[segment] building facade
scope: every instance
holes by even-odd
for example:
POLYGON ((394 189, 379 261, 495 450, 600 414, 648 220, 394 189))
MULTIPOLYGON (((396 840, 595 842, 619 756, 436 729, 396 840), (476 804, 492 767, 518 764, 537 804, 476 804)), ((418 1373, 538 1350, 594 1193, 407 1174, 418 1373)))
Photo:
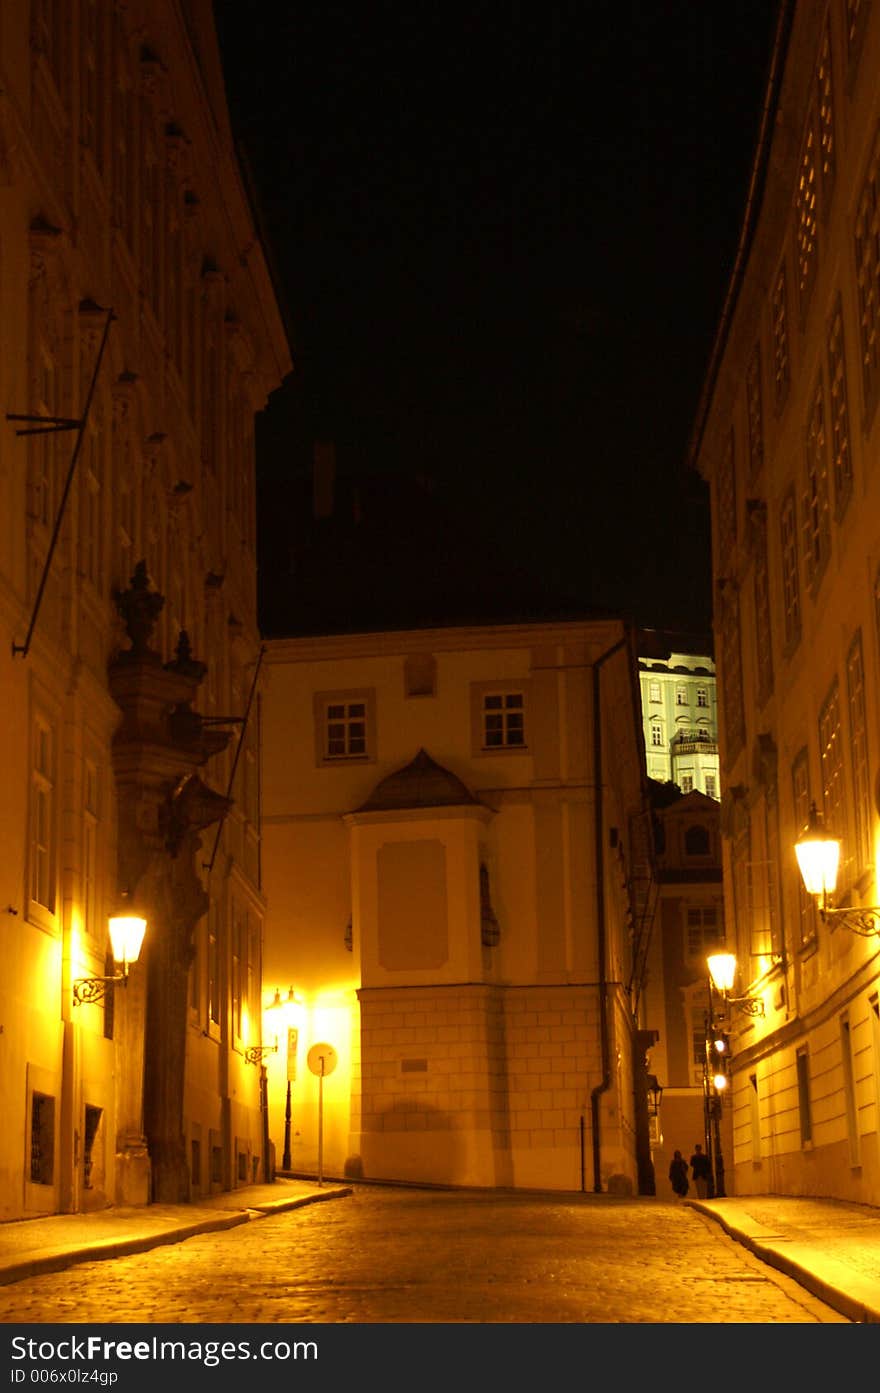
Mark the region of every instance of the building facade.
POLYGON ((601 622, 439 629, 272 640, 266 647, 263 869, 269 905, 265 951, 265 1038, 280 1045, 267 1061, 272 1139, 285 1170, 473 1186, 636 1191, 647 1188, 648 1153, 643 1044, 637 1028, 642 933, 646 927, 650 848, 634 648, 622 623, 601 622), (296 1002, 287 1022, 272 1006, 272 986, 296 1002))
POLYGON ((677 651, 686 636, 671 638, 655 631, 642 630, 639 635, 639 677, 648 777, 661 783, 672 782, 685 794, 695 790, 717 800, 721 797, 719 769, 715 664, 711 657, 689 651, 677 651))
POLYGON ((836 907, 870 907, 878 904, 878 732, 880 728, 880 333, 880 9, 854 0, 781 6, 761 137, 739 255, 694 434, 693 459, 711 487, 715 613, 723 783, 722 818, 726 922, 736 945, 741 1003, 758 1002, 763 1014, 737 1013, 733 1063, 734 1149, 737 1193, 768 1191, 880 1203, 880 942, 876 917, 825 916, 803 889, 793 849, 815 805, 827 828, 843 838, 836 907))
POLYGON ((249 714, 260 652, 256 615, 253 418, 290 367, 286 338, 233 152, 209 3, 21 2, 0 6, 0 698, 6 724, 6 789, 0 820, 0 951, 6 966, 0 986, 0 1091, 5 1126, 0 1144, 0 1219, 200 1195, 251 1179, 266 1162, 259 1068, 246 1062, 245 1049, 259 1038, 260 947, 264 900, 259 886, 256 731, 249 714), (107 917, 122 904, 148 919, 143 951, 124 984, 108 947, 107 917))

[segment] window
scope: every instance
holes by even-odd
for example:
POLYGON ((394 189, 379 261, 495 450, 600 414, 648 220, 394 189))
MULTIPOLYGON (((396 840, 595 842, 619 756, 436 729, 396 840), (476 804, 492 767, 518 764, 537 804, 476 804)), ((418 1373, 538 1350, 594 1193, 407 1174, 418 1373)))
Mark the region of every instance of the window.
POLYGON ((33 724, 32 736, 31 781, 30 893, 33 903, 53 914, 55 907, 56 787, 54 735, 47 721, 41 716, 35 716, 33 724))
POLYGON ((730 587, 726 587, 722 595, 720 622, 721 654, 722 658, 721 669, 723 675, 724 693, 725 730, 727 741, 727 756, 732 761, 745 743, 745 714, 744 710, 739 605, 738 594, 730 587))
POLYGON ((836 146, 833 83, 833 73, 831 55, 830 21, 826 18, 816 75, 817 91, 818 160, 819 167, 820 207, 822 217, 827 219, 832 198, 836 172, 836 146))
POLYGON ((724 944, 724 932, 718 905, 691 905, 686 908, 686 952, 688 957, 701 960, 716 948, 724 944))
POLYGON ((807 117, 795 196, 796 241, 797 251, 797 289, 802 318, 805 314, 816 275, 818 207, 817 146, 818 142, 816 108, 812 104, 807 117))
POLYGON ((31 1138, 30 1161, 30 1182, 34 1184, 52 1185, 54 1176, 55 1114, 55 1098, 34 1090, 31 1096, 31 1138))
POLYGON ((773 690, 773 663, 771 637, 770 601, 766 508, 762 507, 753 511, 754 539, 754 564, 755 650, 757 678, 757 699, 759 705, 764 705, 773 690))
POLYGON ((705 826, 697 824, 687 828, 685 835, 685 855, 707 857, 710 853, 710 839, 708 830, 705 826))
POLYGON ((842 311, 839 297, 828 331, 827 346, 827 356, 830 398, 829 427, 835 512, 838 517, 843 514, 852 491, 852 464, 848 410, 848 398, 846 382, 842 311))
POLYGON ((757 1074, 750 1074, 749 1080, 750 1127, 752 1148, 752 1158, 753 1164, 759 1162, 761 1158, 761 1140, 759 1102, 757 1074))
POLYGON ((472 749, 475 755, 499 754, 525 752, 527 748, 527 721, 528 695, 527 684, 496 682, 471 684, 472 749))
POLYGON ((790 651, 798 644, 801 634, 801 617, 798 562, 796 507, 793 488, 788 491, 783 501, 780 515, 781 553, 783 585, 784 622, 786 650, 790 651))
POLYGON ((790 357, 785 266, 783 262, 777 275, 773 290, 771 307, 772 321, 774 383, 775 404, 777 412, 781 410, 786 400, 790 379, 790 357))
POLYGON ((796 1064, 801 1145, 812 1143, 812 1128, 809 1071, 809 1059, 806 1046, 797 1050, 796 1064))
POLYGON ((209 1028, 218 1028, 220 1023, 220 955, 219 932, 219 915, 217 903, 212 900, 209 906, 208 916, 207 963, 207 1004, 209 1028))
POLYGON ((871 839, 872 807, 867 740, 867 725, 861 631, 858 631, 850 647, 847 657, 847 690, 849 714, 850 753, 855 839, 855 871, 860 871, 871 866, 873 849, 871 839))
POLYGON ((686 684, 677 684, 675 690, 675 702, 677 706, 688 706, 688 690, 686 684))
POLYGON ((847 835, 847 827, 839 689, 836 679, 819 713, 819 745, 824 813, 827 826, 838 836, 842 838, 845 858, 841 865, 842 881, 844 885, 852 874, 853 864, 852 846, 847 835))
POLYGON ((483 744, 485 748, 518 747, 525 744, 523 697, 522 693, 512 693, 485 695, 483 699, 483 744))
POLYGON ((748 367, 746 377, 746 397, 748 424, 748 453, 750 478, 754 478, 762 468, 764 454, 763 433, 763 421, 760 344, 756 346, 748 367))
POLYGON ((683 774, 681 777, 681 788, 683 793, 686 794, 693 791, 693 774, 683 774))
POLYGON ((99 822, 100 809, 99 798, 99 773, 96 763, 86 759, 83 774, 83 835, 82 858, 82 899, 84 927, 91 936, 97 936, 99 919, 97 903, 98 886, 99 822))
POLYGON ((861 50, 866 22, 872 0, 845 0, 845 25, 847 76, 848 84, 852 85, 861 50))
POLYGON ((718 799, 717 788, 717 780, 715 775, 709 774, 705 774, 705 792, 707 796, 714 799, 718 799))
MULTIPOLYGON (((792 785, 794 824, 799 835, 808 826, 811 806, 811 797, 807 749, 801 749, 792 764, 792 785)), ((795 880, 798 907, 800 948, 815 944, 817 929, 817 913, 814 897, 808 894, 799 871, 795 865, 792 872, 795 880)))
POLYGON ((880 377, 880 130, 875 141, 868 171, 856 210, 855 229, 855 257, 859 307, 859 330, 863 393, 866 416, 873 416, 880 377))
POLYGON ((375 759, 375 695, 370 689, 335 693, 317 693, 315 699, 316 747, 318 764, 329 764, 347 761, 369 761, 375 759))
POLYGON ((652 702, 661 702, 661 689, 659 681, 655 680, 651 680, 649 684, 649 700, 652 702))
POLYGON ((854 1167, 860 1164, 860 1149, 853 1049, 850 1022, 848 1016, 842 1016, 839 1021, 840 1029, 840 1044, 849 1155, 849 1164, 854 1167))
POLYGON ((709 708, 709 698, 708 689, 704 686, 698 686, 696 690, 696 704, 698 708, 709 708))
POLYGON ((808 583, 816 589, 827 564, 830 552, 830 524, 824 395, 821 377, 815 389, 806 439, 806 469, 802 519, 805 566, 808 583))
POLYGON ((652 718, 650 727, 651 735, 651 744, 653 748, 663 747, 663 732, 661 723, 658 718, 652 718))

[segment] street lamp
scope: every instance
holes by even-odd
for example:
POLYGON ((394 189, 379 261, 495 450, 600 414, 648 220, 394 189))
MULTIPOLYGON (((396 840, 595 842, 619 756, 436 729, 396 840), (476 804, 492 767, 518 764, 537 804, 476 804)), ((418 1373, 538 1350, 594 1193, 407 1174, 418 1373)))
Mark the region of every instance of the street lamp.
MULTIPOLYGON (((287 997, 282 999, 280 989, 276 988, 273 1001, 267 1009, 267 1014, 271 1011, 275 1013, 275 1025, 278 1030, 287 1030, 286 1051, 286 1070, 287 1074, 286 1087, 284 1141, 282 1161, 282 1170, 289 1171, 291 1166, 292 1083, 296 1076, 296 1064, 298 1040, 298 1024, 301 1016, 302 1006, 291 985, 287 997)), ((276 1033, 275 1049, 278 1049, 278 1037, 276 1033)))
POLYGON ((807 827, 795 844, 795 851, 806 890, 818 900, 818 911, 823 921, 837 924, 860 936, 869 937, 880 934, 880 906, 833 907, 831 901, 836 885, 842 841, 824 828, 814 802, 811 806, 807 827))
POLYGON ((117 973, 107 976, 75 979, 73 983, 74 1005, 96 1002, 103 998, 109 985, 119 982, 127 986, 129 967, 138 960, 144 937, 147 921, 142 917, 126 913, 109 916, 108 925, 113 959, 120 969, 117 973))
POLYGON ((711 983, 722 997, 725 1003, 732 1005, 747 1014, 754 1016, 764 1016, 764 1003, 762 998, 745 995, 737 997, 730 994, 735 980, 737 964, 735 954, 722 952, 708 956, 707 962, 711 983))

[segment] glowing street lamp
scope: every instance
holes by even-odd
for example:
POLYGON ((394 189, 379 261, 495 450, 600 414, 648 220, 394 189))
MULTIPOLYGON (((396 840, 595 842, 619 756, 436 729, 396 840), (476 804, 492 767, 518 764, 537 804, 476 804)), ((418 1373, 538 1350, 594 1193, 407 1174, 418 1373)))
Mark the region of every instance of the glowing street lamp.
POLYGON ((108 924, 113 959, 120 969, 116 974, 108 976, 76 979, 73 983, 74 1004, 97 1002, 104 997, 108 985, 120 982, 126 986, 130 966, 138 960, 146 930, 147 921, 143 917, 126 913, 110 916, 108 924))
POLYGON ((860 936, 869 937, 880 934, 880 906, 868 906, 832 907, 831 899, 836 887, 842 841, 824 828, 814 802, 811 806, 808 825, 795 844, 795 853, 807 893, 818 899, 818 912, 823 921, 837 924, 860 936))

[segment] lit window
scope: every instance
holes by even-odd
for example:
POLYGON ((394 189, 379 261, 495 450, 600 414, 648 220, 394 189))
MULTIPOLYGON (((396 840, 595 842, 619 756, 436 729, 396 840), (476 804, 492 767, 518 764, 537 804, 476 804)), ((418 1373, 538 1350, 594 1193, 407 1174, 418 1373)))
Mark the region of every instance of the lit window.
POLYGON ((652 702, 661 702, 661 690, 659 681, 653 680, 649 684, 649 700, 652 702))
POLYGON ((705 776, 705 791, 707 796, 717 800, 717 784, 716 777, 710 773, 705 776))
MULTIPOLYGON (((799 833, 807 827, 810 815, 811 798, 808 757, 806 749, 801 749, 792 765, 792 789, 795 826, 799 833)), ((800 872, 795 870, 799 916, 800 947, 804 947, 815 942, 817 929, 817 915, 814 898, 806 892, 800 872)))
POLYGON ((696 705, 700 708, 708 708, 709 704, 709 700, 708 689, 703 686, 698 686, 696 690, 696 705))
POLYGON ((806 310, 816 273, 817 249, 817 163, 816 159, 817 133, 815 108, 811 107, 807 119, 795 197, 797 260, 797 289, 802 315, 806 310))
POLYGON ((824 813, 828 827, 843 839, 843 845, 849 854, 844 877, 848 877, 852 869, 852 848, 847 833, 847 827, 839 688, 836 679, 819 713, 819 745, 824 813))

